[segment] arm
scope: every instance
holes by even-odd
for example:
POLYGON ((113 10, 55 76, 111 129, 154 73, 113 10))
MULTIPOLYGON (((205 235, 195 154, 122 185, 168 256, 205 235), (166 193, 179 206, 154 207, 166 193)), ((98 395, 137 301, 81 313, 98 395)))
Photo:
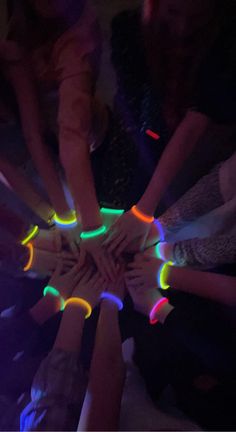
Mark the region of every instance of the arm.
POLYGON ((209 124, 209 119, 201 113, 189 111, 169 142, 157 166, 154 174, 144 194, 141 198, 138 204, 138 208, 146 214, 154 214, 154 213, 159 202, 164 193, 182 166, 185 161, 192 152, 209 124))
POLYGON ((30 69, 27 62, 23 59, 21 61, 8 63, 7 74, 12 84, 15 91, 20 111, 21 118, 24 136, 34 162, 45 184, 51 201, 56 211, 60 214, 68 213, 69 209, 66 202, 63 190, 56 168, 51 155, 42 138, 42 125, 36 93, 34 86, 30 69))
POLYGON ((34 188, 25 176, 21 173, 19 169, 12 165, 5 159, 4 160, 1 156, 0 161, 0 170, 13 190, 19 197, 27 205, 41 218, 47 223, 49 219, 54 213, 52 208, 40 195, 34 188))
POLYGON ((178 290, 189 293, 215 301, 225 304, 229 306, 236 306, 236 278, 229 276, 192 270, 187 268, 172 267, 169 274, 168 282, 174 290, 178 290))
MULTIPOLYGON (((31 392, 31 401, 21 414, 21 430, 27 431, 32 430, 76 430, 84 393, 85 385, 85 380, 78 362, 84 323, 86 312, 81 306, 70 304, 65 309, 57 336, 52 350, 48 357, 43 361, 34 379, 31 392)), ((84 290, 94 292, 94 287, 99 281, 98 277, 90 279, 94 284, 90 286, 88 280, 92 273, 84 275, 80 273, 79 277, 81 284, 81 289, 79 284, 73 292, 73 296, 81 296, 84 290)), ((73 285, 70 285, 63 274, 59 279, 51 280, 50 284, 57 287, 62 294, 62 289, 73 285)), ((78 281, 78 271, 76 268, 72 278, 73 284, 78 281)), ((40 317, 40 307, 33 311, 34 316, 40 317)), ((96 302, 97 302, 100 291, 96 296, 96 302)), ((91 293, 87 295, 90 299, 91 293)))
POLYGON ((120 407, 125 374, 124 365, 122 356, 121 339, 119 327, 117 306, 103 300, 101 307, 98 325, 97 329, 95 347, 91 367, 88 389, 83 406, 79 426, 79 430, 118 430, 120 407))
POLYGON ((218 207, 224 204, 224 199, 221 192, 219 177, 220 169, 221 165, 217 165, 209 174, 203 177, 158 219, 164 230, 171 231, 178 231, 184 224, 192 221, 218 207))
POLYGON ((60 86, 59 125, 60 155, 63 164, 74 200, 76 210, 80 213, 83 229, 89 229, 100 226, 102 223, 99 206, 97 199, 90 160, 89 133, 91 132, 92 118, 91 106, 92 102, 92 87, 90 73, 81 73, 76 76, 65 79, 61 82, 60 86))
POLYGON ((203 266, 206 268, 211 268, 219 266, 224 264, 235 263, 236 261, 236 235, 220 235, 218 236, 214 236, 207 238, 199 239, 197 238, 188 240, 180 241, 174 244, 173 247, 171 259, 178 265, 193 266, 203 266))

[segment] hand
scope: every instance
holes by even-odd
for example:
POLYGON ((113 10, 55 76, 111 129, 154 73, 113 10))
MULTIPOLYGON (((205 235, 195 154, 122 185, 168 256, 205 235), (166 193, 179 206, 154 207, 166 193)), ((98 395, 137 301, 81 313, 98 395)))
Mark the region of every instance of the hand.
POLYGON ((63 262, 63 271, 67 271, 76 264, 73 256, 70 253, 64 252, 57 254, 41 250, 34 248, 34 256, 32 265, 31 270, 34 271, 39 274, 46 276, 51 275, 54 270, 56 269, 58 262, 61 259, 63 262))
POLYGON ((72 297, 80 297, 88 302, 91 306, 93 308, 99 303, 101 294, 104 290, 105 282, 98 272, 94 273, 93 267, 92 269, 91 267, 82 272, 83 276, 75 288, 72 294, 72 297))
POLYGON ((84 272, 79 271, 78 268, 78 264, 74 265, 70 270, 65 273, 63 273, 63 262, 60 260, 57 265, 56 269, 48 283, 48 285, 49 285, 57 289, 65 300, 69 297, 70 297, 73 290, 78 284, 81 279, 83 278, 84 274, 84 272))
POLYGON ((124 251, 131 252, 142 250, 150 230, 150 224, 143 222, 133 215, 131 211, 129 211, 121 216, 112 226, 106 236, 106 240, 104 241, 104 245, 110 253, 114 252, 117 257, 124 251))
POLYGON ((69 250, 78 261, 79 257, 79 245, 80 241, 81 226, 76 227, 69 230, 58 230, 60 233, 62 237, 62 241, 63 249, 69 250))
POLYGON ((39 249, 53 253, 60 253, 62 250, 62 233, 56 229, 52 229, 48 230, 40 229, 39 233, 37 236, 32 242, 35 248, 39 249))
POLYGON ((160 267, 163 263, 163 261, 144 254, 137 254, 133 263, 128 264, 128 270, 125 275, 125 280, 128 287, 147 289, 153 288, 158 286, 157 279, 158 272, 160 267))
POLYGON ((114 281, 116 277, 117 273, 116 265, 115 264, 114 259, 110 253, 103 247, 104 236, 101 235, 97 237, 86 239, 81 240, 80 246, 80 250, 79 267, 81 268, 85 263, 87 256, 91 256, 93 259, 102 277, 108 280, 114 281))
POLYGON ((136 288, 132 286, 127 285, 128 290, 133 302, 135 310, 147 316, 149 316, 150 312, 157 301, 161 299, 162 297, 158 290, 154 288, 146 290, 140 288, 136 288))
POLYGON ((107 291, 115 295, 122 300, 124 299, 126 292, 125 277, 124 279, 125 272, 124 274, 125 268, 125 262, 120 260, 116 265, 117 269, 117 274, 116 279, 115 281, 111 283, 109 281, 106 285, 106 287, 105 291, 107 291))

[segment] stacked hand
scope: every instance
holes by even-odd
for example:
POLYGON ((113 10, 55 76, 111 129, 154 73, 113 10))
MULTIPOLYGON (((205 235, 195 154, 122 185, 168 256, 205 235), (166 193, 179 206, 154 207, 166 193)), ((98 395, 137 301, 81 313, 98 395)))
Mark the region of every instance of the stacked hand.
POLYGON ((60 294, 64 299, 65 300, 70 297, 73 291, 82 279, 84 275, 84 271, 80 272, 78 269, 78 264, 74 265, 69 271, 64 272, 64 266, 62 261, 59 261, 57 265, 56 269, 53 274, 49 281, 48 285, 49 285, 57 289, 60 293, 60 294))
POLYGON ((149 289, 157 287, 158 283, 157 282, 157 277, 160 267, 164 262, 147 254, 137 254, 135 257, 134 262, 128 265, 128 270, 125 275, 126 285, 127 283, 128 288, 136 288, 149 289))
POLYGON ((93 238, 81 240, 80 247, 80 253, 79 264, 80 268, 85 264, 86 260, 89 256, 92 258, 96 265, 98 270, 103 278, 107 280, 115 280, 117 273, 115 262, 113 257, 111 253, 103 246, 104 237, 105 236, 101 235, 93 238))
POLYGON ((94 270, 91 266, 90 268, 86 268, 82 269, 79 273, 81 276, 79 281, 74 289, 73 294, 72 292, 72 297, 76 297, 81 298, 87 301, 91 305, 92 309, 99 303, 101 294, 105 286, 105 282, 98 272, 94 272, 94 270))
POLYGON ((150 229, 150 224, 143 222, 133 215, 132 211, 128 211, 117 220, 111 227, 108 233, 104 242, 104 246, 106 246, 108 251, 114 253, 118 257, 123 251, 130 252, 142 250, 144 246, 148 236, 150 229))

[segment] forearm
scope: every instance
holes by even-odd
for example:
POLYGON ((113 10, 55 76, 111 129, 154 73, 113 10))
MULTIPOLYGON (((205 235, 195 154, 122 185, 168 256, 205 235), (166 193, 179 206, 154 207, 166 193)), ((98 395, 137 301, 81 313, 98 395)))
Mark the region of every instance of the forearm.
POLYGON ((53 212, 52 208, 42 197, 34 188, 25 176, 21 173, 19 169, 12 165, 5 159, 1 158, 0 161, 0 170, 13 190, 25 204, 29 206, 36 214, 46 222, 52 216, 53 212))
MULTIPOLYGON (((100 214, 100 210, 96 195, 96 193, 90 159, 88 147, 85 143, 78 143, 78 147, 72 146, 70 153, 70 155, 64 155, 64 149, 61 153, 61 157, 70 187, 74 201, 76 210, 80 216, 82 221, 83 230, 99 227, 102 223, 102 219, 100 214)), ((66 148, 66 143, 62 142, 61 146, 66 148)))
POLYGON ((72 304, 67 306, 63 312, 63 316, 57 336, 55 341, 54 348, 69 352, 76 352, 79 354, 80 350, 84 324, 85 316, 85 312, 83 308, 77 306, 72 304))
POLYGON ((79 430, 117 430, 118 426, 121 400, 125 374, 122 354, 120 333, 119 328, 117 307, 103 302, 100 313, 96 336, 96 340, 90 373, 88 388, 80 419, 79 430))
POLYGON ((188 191, 172 206, 161 216, 158 218, 164 230, 170 231, 178 231, 183 225, 192 221, 218 207, 224 203, 223 197, 221 193, 220 186, 219 177, 220 165, 217 165, 209 174, 203 177, 188 191))
POLYGON ((10 64, 8 68, 8 76, 15 90, 20 112, 22 126, 25 139, 37 169, 43 180, 47 188, 47 191, 51 201, 56 211, 60 214, 66 213, 69 209, 65 199, 63 190, 60 179, 50 153, 43 141, 43 126, 38 104, 37 97, 30 71, 27 62, 22 60, 21 62, 10 64))
POLYGON ((43 297, 29 310, 29 314, 34 321, 41 326, 42 325, 53 316, 60 311, 60 300, 56 297, 48 295, 43 297))
POLYGON ((46 187, 47 192, 54 209, 59 215, 63 215, 70 211, 69 207, 66 201, 62 185, 61 180, 51 154, 49 150, 43 142, 41 137, 37 137, 35 136, 33 140, 29 140, 27 142, 32 158, 39 173, 46 187))
POLYGON ((236 263, 236 236, 232 235, 220 235, 201 239, 197 238, 178 242, 174 244, 173 249, 173 259, 176 263, 180 265, 197 266, 203 266, 206 268, 211 268, 226 264, 232 263, 236 263))
POLYGON ((172 289, 181 291, 192 294, 215 301, 231 306, 236 306, 236 278, 228 276, 205 272, 197 271, 186 268, 171 267, 168 279, 168 283, 169 283, 172 289))
POLYGON ((138 207, 146 214, 154 214, 156 208, 160 200, 164 193, 195 147, 198 141, 206 129, 208 124, 208 118, 199 113, 193 112, 189 112, 177 129, 167 146, 158 164, 154 174, 144 194, 138 203, 138 207))
POLYGON ((117 306, 108 301, 103 300, 101 307, 97 330, 95 347, 93 359, 91 369, 91 377, 94 372, 97 373, 97 367, 98 363, 100 368, 105 371, 107 367, 116 366, 123 363, 122 350, 122 344, 119 326, 119 322, 118 311, 117 306))

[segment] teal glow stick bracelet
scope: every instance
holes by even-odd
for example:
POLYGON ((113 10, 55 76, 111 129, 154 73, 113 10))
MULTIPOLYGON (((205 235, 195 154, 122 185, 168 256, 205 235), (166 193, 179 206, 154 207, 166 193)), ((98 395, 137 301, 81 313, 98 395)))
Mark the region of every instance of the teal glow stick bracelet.
POLYGON ((55 288, 49 285, 45 287, 43 293, 44 296, 48 295, 48 294, 53 296, 58 297, 60 298, 61 306, 60 310, 63 311, 65 307, 65 301, 62 296, 61 296, 59 291, 55 288))
POLYGON ((103 224, 102 226, 94 230, 88 231, 84 231, 80 234, 80 238, 83 239, 89 239, 94 238, 103 234, 106 232, 106 228, 103 224))

